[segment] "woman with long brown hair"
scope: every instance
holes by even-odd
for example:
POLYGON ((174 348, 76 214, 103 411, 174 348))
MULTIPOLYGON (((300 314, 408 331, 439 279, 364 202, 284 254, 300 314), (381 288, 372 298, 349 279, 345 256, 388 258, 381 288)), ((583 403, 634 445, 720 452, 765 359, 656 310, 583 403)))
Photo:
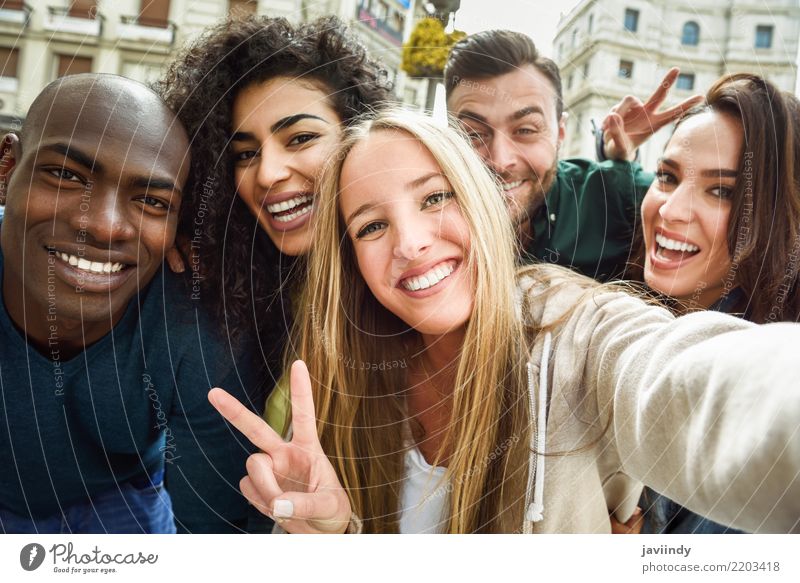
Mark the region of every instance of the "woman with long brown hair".
MULTIPOLYGON (((678 121, 657 168, 656 177, 642 204, 643 244, 643 278, 650 289, 660 294, 678 315, 705 309, 732 313, 759 324, 781 321, 797 321, 800 316, 800 287, 797 282, 800 265, 800 104, 795 96, 782 92, 764 78, 749 73, 723 76, 709 89, 704 103, 686 112, 678 121)), ((645 509, 644 532, 679 533, 708 533, 731 532, 728 528, 701 517, 646 488, 641 504, 645 509)))

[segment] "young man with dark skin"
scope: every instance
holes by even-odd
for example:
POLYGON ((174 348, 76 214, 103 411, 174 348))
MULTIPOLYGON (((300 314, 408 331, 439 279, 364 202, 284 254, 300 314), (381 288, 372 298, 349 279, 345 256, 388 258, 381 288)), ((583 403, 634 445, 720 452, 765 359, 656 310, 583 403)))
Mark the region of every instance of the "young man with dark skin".
POLYGON ((455 44, 444 71, 448 111, 462 122, 476 149, 501 182, 514 221, 518 228, 521 253, 526 260, 537 259, 571 267, 593 278, 608 280, 622 275, 629 256, 640 203, 654 177, 633 161, 637 148, 655 132, 703 97, 696 96, 662 112, 657 111, 678 75, 678 69, 671 69, 657 90, 645 104, 630 95, 617 105, 603 123, 604 137, 603 155, 609 160, 599 163, 584 159, 559 160, 559 150, 567 132, 559 69, 553 61, 539 54, 532 40, 522 33, 494 29, 472 35, 455 44))
POLYGON ((32 104, 20 135, 8 134, 2 143, 3 164, 0 170, 0 204, 6 205, 0 226, 2 293, 0 316, 0 505, 0 531, 17 532, 223 532, 244 527, 248 507, 236 488, 248 453, 237 435, 206 402, 209 386, 253 387, 251 379, 242 377, 225 339, 218 339, 201 313, 192 307, 187 285, 162 267, 165 250, 173 245, 182 193, 189 169, 188 140, 184 129, 159 97, 144 85, 118 76, 89 74, 62 78, 48 85, 32 104))

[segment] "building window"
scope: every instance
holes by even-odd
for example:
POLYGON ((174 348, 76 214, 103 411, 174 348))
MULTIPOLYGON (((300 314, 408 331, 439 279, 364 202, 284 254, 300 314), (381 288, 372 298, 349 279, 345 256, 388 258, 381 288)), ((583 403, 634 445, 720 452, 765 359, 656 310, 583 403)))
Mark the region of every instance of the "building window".
POLYGON ((573 82, 574 73, 570 73, 567 79, 567 88, 568 90, 572 88, 573 82))
POLYGON ((755 48, 772 48, 773 30, 773 26, 769 25, 758 25, 756 29, 755 48))
POLYGON ((169 25, 169 19, 170 0, 141 0, 138 23, 144 26, 148 26, 162 28, 167 28, 169 25))
POLYGON ((584 79, 588 79, 589 77, 590 65, 590 61, 588 60, 584 63, 583 68, 583 75, 584 79))
POLYGON ((560 43, 558 49, 558 53, 559 59, 563 57, 563 50, 564 48, 563 43, 564 42, 560 43))
POLYGON ((676 89, 688 90, 690 91, 694 89, 695 75, 691 73, 680 73, 677 79, 676 84, 676 89))
POLYGON ((18 73, 17 72, 19 51, 15 48, 10 48, 0 47, 0 77, 9 78, 17 78, 18 73))
POLYGON ((86 57, 67 55, 57 55, 57 77, 61 77, 71 75, 92 72, 92 57, 86 57))
POLYGON ((241 15, 250 14, 256 14, 257 8, 257 0, 229 0, 229 14, 237 14, 241 15))
POLYGON ((68 15, 73 17, 90 19, 94 19, 97 13, 97 4, 96 0, 75 0, 69 3, 68 15))
POLYGON ((699 26, 696 22, 690 21, 684 24, 682 31, 681 43, 684 45, 695 46, 699 45, 699 35, 700 31, 699 26))
POLYGON ((588 28, 587 30, 588 34, 591 34, 593 29, 593 14, 590 14, 588 17, 588 28))
POLYGON ((578 32, 577 28, 573 29, 571 37, 571 47, 575 47, 577 43, 577 38, 578 32))
POLYGON ((633 62, 626 60, 620 60, 619 65, 618 73, 618 77, 626 79, 631 79, 633 75, 633 62))
POLYGON ((638 26, 639 11, 632 9, 625 9, 625 15, 624 28, 631 32, 637 32, 638 26))

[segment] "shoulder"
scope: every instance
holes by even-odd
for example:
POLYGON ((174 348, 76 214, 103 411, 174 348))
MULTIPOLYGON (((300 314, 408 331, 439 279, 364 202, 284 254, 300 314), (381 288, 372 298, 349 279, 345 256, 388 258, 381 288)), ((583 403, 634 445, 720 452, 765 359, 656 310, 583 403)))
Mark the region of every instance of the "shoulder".
POLYGON ((550 264, 535 264, 519 270, 517 276, 517 297, 523 323, 540 328, 557 327, 580 327, 597 324, 598 320, 608 316, 621 313, 630 315, 635 312, 655 310, 659 317, 671 318, 667 311, 645 297, 644 293, 632 284, 622 282, 603 284, 563 267, 550 264))

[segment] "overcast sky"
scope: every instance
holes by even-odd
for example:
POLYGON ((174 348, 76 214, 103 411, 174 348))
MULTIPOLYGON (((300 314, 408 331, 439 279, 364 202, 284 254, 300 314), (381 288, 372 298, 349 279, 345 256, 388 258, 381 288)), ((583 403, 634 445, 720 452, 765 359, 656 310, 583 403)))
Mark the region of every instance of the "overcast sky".
POLYGON ((579 0, 461 0, 461 7, 457 14, 455 27, 468 33, 497 28, 514 30, 525 33, 532 37, 540 51, 548 56, 553 57, 552 43, 561 12, 566 13, 579 3, 579 0))

